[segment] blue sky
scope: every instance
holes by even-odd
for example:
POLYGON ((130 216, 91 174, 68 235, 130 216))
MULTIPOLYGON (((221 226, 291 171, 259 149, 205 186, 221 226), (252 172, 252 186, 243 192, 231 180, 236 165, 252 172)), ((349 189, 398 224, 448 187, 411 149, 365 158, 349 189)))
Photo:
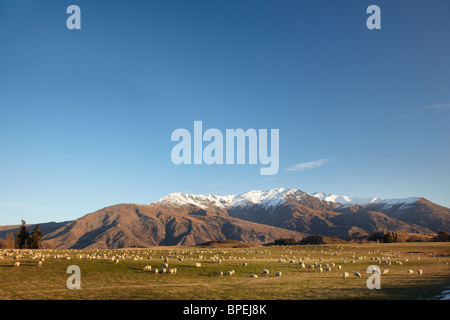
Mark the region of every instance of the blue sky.
POLYGON ((354 196, 395 198, 421 196, 450 208, 450 40, 450 1, 416 1, 289 1, 261 0, 133 1, 97 0, 82 1, 48 0, 36 1, 2 0, 0 8, 0 224, 18 224, 22 218, 31 223, 69 220, 117 203, 152 203, 170 192, 232 194, 255 189, 286 187, 354 196), (174 165, 169 155, 175 143, 170 141, 171 132, 179 127, 193 131, 194 120, 201 120, 205 129, 280 129, 280 169, 276 176, 260 176, 260 165, 174 165), (81 30, 68 30, 66 7, 75 3, 81 7, 81 30), (366 8, 373 3, 381 7, 381 30, 368 30, 366 8))

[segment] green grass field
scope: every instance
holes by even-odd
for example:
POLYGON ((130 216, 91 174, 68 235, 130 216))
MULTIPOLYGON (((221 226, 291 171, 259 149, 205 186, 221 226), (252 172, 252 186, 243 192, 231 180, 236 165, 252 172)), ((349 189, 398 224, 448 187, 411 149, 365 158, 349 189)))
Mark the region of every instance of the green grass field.
POLYGON ((126 299, 211 300, 306 299, 433 299, 450 286, 450 267, 444 262, 450 262, 450 243, 400 243, 396 244, 349 244, 243 248, 159 247, 140 249, 100 250, 29 250, 15 251, 3 249, 0 253, 0 299, 91 299, 95 300, 126 299), (381 269, 388 268, 390 272, 381 275, 381 289, 368 290, 366 281, 370 275, 365 272, 369 265, 377 265, 381 269), (66 272, 69 265, 78 265, 81 271, 81 289, 69 290, 65 284, 70 275, 66 272), (161 270, 164 257, 168 258, 169 268, 177 268, 177 274, 153 274, 142 269, 147 265, 161 270), (317 264, 335 264, 330 271, 319 272, 317 266, 311 269, 299 266, 299 258, 307 266, 317 264), (43 255, 45 260, 42 266, 38 268, 39 255, 43 255), (111 257, 121 255, 117 264, 111 262, 111 257), (349 279, 342 278, 343 272, 349 272, 349 279), (235 270, 233 277, 226 274, 229 270, 235 270), (201 268, 195 268, 195 262, 201 262, 201 268), (282 272, 282 277, 276 277, 275 272, 282 272), (360 272, 361 278, 354 276, 354 272, 360 272), (418 269, 424 270, 422 276, 417 273, 418 269), (269 270, 269 274, 262 274, 263 269, 269 270), (23 255, 18 259, 14 259, 14 255, 23 255), (258 278, 251 278, 250 274, 256 274, 258 278), (18 260, 21 266, 13 267, 18 260), (220 271, 224 273, 222 277, 217 276, 220 271), (415 272, 408 274, 409 268, 415 272), (378 263, 382 259, 392 264, 386 262, 378 263))

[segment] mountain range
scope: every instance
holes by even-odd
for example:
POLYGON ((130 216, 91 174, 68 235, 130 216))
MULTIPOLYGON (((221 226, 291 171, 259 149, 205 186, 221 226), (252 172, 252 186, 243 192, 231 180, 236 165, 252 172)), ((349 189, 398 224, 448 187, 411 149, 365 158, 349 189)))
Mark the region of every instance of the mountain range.
MULTIPOLYGON (((57 248, 118 248, 135 246, 140 247, 163 245, 178 245, 191 246, 210 241, 224 239, 260 244, 267 243, 279 238, 293 238, 300 240, 307 235, 316 234, 327 236, 344 237, 357 232, 361 234, 379 231, 395 231, 404 230, 409 233, 433 234, 442 231, 450 231, 450 209, 436 204, 422 197, 415 197, 400 199, 363 198, 334 195, 318 192, 310 194, 296 189, 277 188, 263 191, 255 190, 241 194, 224 196, 175 193, 170 194, 153 203, 145 205, 133 204, 118 204, 95 211, 73 221, 42 223, 40 225, 45 234, 44 239, 52 242, 57 248)), ((0 230, 0 239, 7 233, 16 231, 19 226, 2 226, 0 230)))

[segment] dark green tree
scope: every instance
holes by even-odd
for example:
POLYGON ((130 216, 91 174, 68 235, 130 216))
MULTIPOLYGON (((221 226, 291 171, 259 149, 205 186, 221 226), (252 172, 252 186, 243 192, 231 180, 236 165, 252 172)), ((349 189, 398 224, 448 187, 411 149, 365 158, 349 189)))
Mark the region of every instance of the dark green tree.
POLYGON ((21 249, 27 248, 29 241, 30 235, 26 226, 26 222, 23 220, 22 219, 22 224, 17 232, 15 236, 15 242, 16 248, 21 249))
POLYGON ((446 242, 450 242, 450 234, 444 231, 440 231, 433 239, 433 241, 446 242))
POLYGON ((29 241, 29 246, 27 246, 31 249, 39 249, 41 248, 41 244, 43 233, 40 229, 40 225, 38 223, 33 230, 30 236, 29 241))
POLYGON ((274 241, 274 245, 294 245, 298 242, 293 238, 279 238, 281 239, 277 239, 274 241))
POLYGON ((384 239, 384 243, 394 243, 395 241, 394 237, 391 232, 389 232, 385 234, 384 239))

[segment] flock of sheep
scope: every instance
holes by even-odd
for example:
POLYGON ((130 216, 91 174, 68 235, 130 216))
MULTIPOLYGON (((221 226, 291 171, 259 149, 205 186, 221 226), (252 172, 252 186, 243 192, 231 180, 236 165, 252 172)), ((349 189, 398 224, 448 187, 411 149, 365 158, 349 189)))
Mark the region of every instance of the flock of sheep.
MULTIPOLYGON (((169 268, 169 258, 179 262, 194 260, 191 265, 197 268, 202 268, 202 262, 221 263, 226 260, 247 260, 240 265, 245 268, 252 264, 251 259, 246 259, 245 255, 252 254, 255 261, 259 254, 258 259, 268 260, 272 262, 297 264, 300 269, 309 269, 320 273, 333 271, 333 269, 342 270, 344 264, 351 264, 345 269, 352 269, 351 265, 357 262, 367 262, 371 264, 384 264, 389 267, 394 263, 401 266, 409 261, 404 253, 390 251, 385 253, 379 250, 359 252, 353 251, 344 251, 344 246, 330 247, 313 246, 314 251, 306 251, 301 248, 291 249, 287 247, 279 247, 278 253, 279 257, 275 258, 271 256, 274 252, 264 247, 258 248, 223 249, 194 248, 154 249, 127 249, 111 250, 105 249, 78 250, 55 250, 51 249, 41 250, 27 250, 5 249, 0 250, 0 259, 13 258, 15 268, 20 267, 20 260, 27 258, 37 260, 36 267, 42 267, 46 259, 100 259, 107 260, 116 265, 122 260, 132 260, 137 261, 147 259, 159 259, 152 256, 163 252, 167 255, 158 257, 163 261, 160 268, 145 265, 142 271, 154 274, 177 274, 177 268, 169 268), (315 257, 319 254, 323 257, 315 257)), ((342 273, 342 278, 347 279, 350 274, 361 279, 361 273, 356 271, 346 271, 342 273)), ((269 270, 264 268, 259 275, 255 272, 249 275, 253 278, 257 278, 262 275, 266 276, 270 274, 269 270)), ((232 276, 237 273, 233 270, 220 271, 216 274, 220 277, 225 275, 232 276)), ((415 270, 407 269, 405 273, 423 275, 423 269, 415 270)), ((282 271, 275 271, 273 276, 282 277, 282 271)), ((412 254, 408 258, 420 260, 420 256, 412 254)), ((440 260, 433 252, 425 255, 440 260)), ((380 273, 385 274, 389 272, 389 268, 383 268, 380 273)), ((444 261, 444 265, 449 264, 444 261)))

